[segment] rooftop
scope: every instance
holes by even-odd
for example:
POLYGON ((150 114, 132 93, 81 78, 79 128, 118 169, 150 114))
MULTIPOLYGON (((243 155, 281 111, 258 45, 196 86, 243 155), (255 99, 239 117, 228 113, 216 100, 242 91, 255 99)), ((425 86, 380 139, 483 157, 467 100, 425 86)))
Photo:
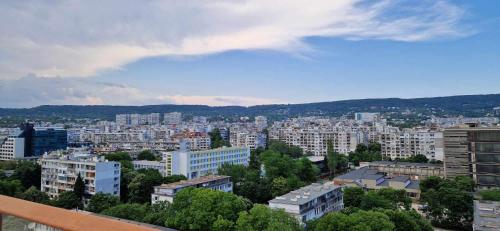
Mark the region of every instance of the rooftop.
POLYGON ((383 161, 374 161, 369 163, 369 166, 378 165, 391 165, 399 167, 410 167, 408 166, 415 167, 428 167, 439 168, 443 168, 443 165, 441 164, 420 163, 405 162, 401 162, 383 161))
POLYGON ((334 190, 340 187, 330 184, 325 184, 313 183, 313 184, 306 186, 281 196, 279 196, 268 202, 270 203, 285 204, 297 205, 301 205, 306 203, 316 198, 334 190))
POLYGON ((164 189, 172 189, 183 188, 193 186, 200 184, 208 183, 212 181, 226 179, 230 178, 230 176, 216 175, 207 175, 209 176, 205 176, 189 180, 181 180, 181 181, 168 184, 163 184, 155 187, 156 189, 156 187, 164 189))
POLYGON ((348 173, 335 177, 335 179, 353 180, 362 179, 378 179, 385 176, 384 175, 384 174, 379 172, 378 170, 370 169, 367 167, 363 167, 356 170, 348 172, 348 173))
POLYGON ((487 231, 500 230, 500 202, 490 201, 479 201, 475 200, 474 203, 474 220, 473 225, 475 230, 487 231))

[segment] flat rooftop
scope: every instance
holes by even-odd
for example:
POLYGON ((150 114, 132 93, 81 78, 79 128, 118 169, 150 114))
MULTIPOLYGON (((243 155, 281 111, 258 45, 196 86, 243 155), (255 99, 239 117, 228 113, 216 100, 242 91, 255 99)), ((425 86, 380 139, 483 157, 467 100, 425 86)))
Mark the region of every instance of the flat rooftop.
POLYGON ((306 203, 316 198, 334 190, 340 187, 332 184, 324 184, 314 183, 312 184, 293 191, 289 193, 275 198, 268 203, 286 204, 297 205, 301 205, 306 203))
POLYGON ((209 176, 205 176, 189 180, 180 180, 182 181, 167 184, 163 184, 155 187, 156 189, 156 187, 164 189, 174 189, 188 187, 197 185, 211 182, 212 181, 226 179, 230 178, 230 176, 216 175, 207 175, 209 176))
POLYGON ((500 230, 500 202, 493 201, 489 201, 475 200, 474 203, 474 217, 473 226, 474 230, 481 231, 496 231, 500 230))
POLYGON ((401 167, 426 167, 439 168, 443 168, 443 165, 441 164, 420 163, 406 162, 402 162, 380 161, 374 161, 369 163, 369 166, 380 165, 392 166, 401 167))

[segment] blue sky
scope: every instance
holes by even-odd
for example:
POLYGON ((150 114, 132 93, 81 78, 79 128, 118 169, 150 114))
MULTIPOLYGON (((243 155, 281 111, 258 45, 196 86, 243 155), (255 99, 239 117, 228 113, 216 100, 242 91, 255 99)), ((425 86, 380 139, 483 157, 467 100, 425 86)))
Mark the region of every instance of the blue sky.
MULTIPOLYGON (((9 57, 9 49, 0 48, 0 68, 4 67, 5 76, 0 78, 0 95, 11 100, 0 102, 0 107, 28 107, 43 104, 158 104, 162 103, 228 105, 246 105, 276 103, 297 103, 327 101, 346 99, 400 97, 405 98, 473 94, 500 93, 500 2, 481 0, 477 1, 442 1, 443 5, 437 5, 431 0, 417 6, 408 2, 383 4, 384 9, 375 17, 370 17, 348 27, 359 27, 359 31, 335 32, 346 28, 331 26, 329 32, 310 30, 327 17, 310 20, 313 26, 304 25, 309 32, 288 37, 289 33, 299 30, 291 27, 277 35, 277 39, 262 32, 231 36, 219 43, 204 39, 205 46, 192 45, 158 53, 119 47, 103 54, 92 53, 93 49, 106 50, 92 40, 99 40, 90 35, 88 40, 76 40, 69 35, 64 39, 57 39, 59 43, 69 47, 85 45, 78 52, 89 53, 89 58, 76 56, 77 65, 64 58, 69 54, 55 50, 57 65, 49 62, 44 67, 34 59, 31 67, 20 66, 19 70, 13 70, 2 65, 2 57, 9 57), (21 86, 26 87, 26 83, 35 83, 38 90, 31 96, 21 100, 23 93, 14 90, 21 86), (396 7, 410 9, 410 17, 405 10, 392 10, 396 7), (401 18, 405 19, 403 24, 390 24, 401 18), (121 50, 131 50, 125 55, 121 54, 121 50), (22 68, 31 70, 23 74, 22 68), (97 65, 92 61, 102 59, 97 65)), ((338 17, 340 24, 352 22, 351 15, 356 16, 356 20, 366 16, 357 12, 338 17)), ((159 42, 179 35, 162 27, 166 34, 161 34, 159 42)), ((218 27, 202 33, 212 36, 222 30, 218 27)), ((286 25, 286 20, 294 20, 285 16, 276 26, 286 25)), ((157 35, 149 35, 138 38, 141 42, 157 35)), ((195 20, 187 25, 198 28, 199 22, 195 20)), ((332 12, 339 8, 344 13, 344 6, 332 6, 332 12)), ((67 32, 67 25, 53 30, 67 32)), ((261 8, 262 2, 256 2, 260 13, 267 7, 261 8)), ((367 12, 371 11, 356 4, 352 5, 367 12)), ((122 34, 110 34, 111 41, 122 34)), ((147 33, 158 28, 152 27, 144 29, 147 33)), ((217 23, 226 23, 222 15, 217 23)), ((189 11, 182 17, 188 17, 192 15, 189 11)), ((181 34, 188 34, 193 32, 183 30, 181 34)), ((175 39, 166 45, 177 44, 175 39)), ((256 23, 245 21, 244 25, 256 23)), ((135 37, 132 44, 139 43, 135 37)))

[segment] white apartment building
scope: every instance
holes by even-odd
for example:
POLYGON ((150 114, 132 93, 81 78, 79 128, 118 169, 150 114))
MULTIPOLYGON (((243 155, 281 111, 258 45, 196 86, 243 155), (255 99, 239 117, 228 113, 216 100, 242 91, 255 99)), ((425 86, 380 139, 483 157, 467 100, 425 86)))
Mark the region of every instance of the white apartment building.
POLYGON ((234 129, 230 129, 230 142, 231 146, 243 147, 247 147, 251 149, 249 150, 254 150, 260 147, 265 149, 266 145, 266 135, 263 133, 258 132, 254 131, 249 131, 245 129, 240 129, 238 130, 234 129))
POLYGON ((268 124, 267 118, 264 116, 256 116, 255 119, 255 125, 258 130, 258 131, 262 131, 263 129, 267 128, 268 124))
POLYGON ((142 169, 155 169, 159 171, 162 176, 166 176, 165 165, 166 164, 165 161, 156 161, 138 160, 134 160, 133 162, 132 160, 133 167, 135 170, 142 169))
POLYGON ((365 112, 361 112, 359 113, 355 113, 355 120, 361 122, 368 122, 372 123, 380 120, 380 113, 373 113, 365 112))
POLYGON ((172 140, 176 142, 187 142, 190 150, 194 151, 203 150, 207 150, 211 148, 211 141, 210 137, 207 133, 201 132, 181 132, 171 136, 172 140))
POLYGON ((8 137, 3 140, 0 141, 0 160, 20 159, 24 158, 25 152, 25 138, 20 137, 16 135, 9 135, 8 137))
POLYGON ((217 174, 218 168, 224 164, 247 165, 249 164, 250 150, 248 147, 226 147, 215 149, 199 151, 190 151, 183 147, 178 151, 170 152, 166 152, 163 156, 166 162, 166 176, 175 175, 183 175, 190 179, 192 179, 211 174, 217 174))
POLYGON ((167 125, 178 125, 182 123, 182 113, 176 112, 172 112, 170 113, 165 113, 164 116, 164 123, 167 125))
POLYGON ((225 192, 233 192, 233 184, 230 176, 209 175, 189 180, 185 180, 173 183, 167 184, 163 184, 159 186, 154 186, 154 191, 151 196, 151 200, 152 204, 154 204, 163 201, 167 201, 172 203, 176 194, 180 191, 186 188, 192 187, 197 188, 205 188, 213 190, 217 190, 225 192))
POLYGON ((42 170, 41 177, 41 191, 45 192, 52 198, 58 197, 60 193, 67 191, 72 191, 78 175, 80 175, 85 184, 85 195, 87 196, 96 194, 98 192, 106 193, 120 197, 120 162, 108 161, 101 157, 88 154, 76 154, 63 156, 55 155, 49 155, 43 156, 40 160, 42 170))
POLYGON ((160 123, 160 114, 158 113, 152 113, 148 114, 117 114, 116 117, 116 124, 119 125, 147 125, 145 124, 152 125, 159 125, 160 123))
POLYGON ((406 129, 402 131, 396 129, 392 131, 387 131, 380 134, 378 142, 381 144, 381 152, 383 156, 393 159, 402 158, 406 158, 417 155, 424 155, 431 160, 443 160, 443 133, 439 131, 406 129))
POLYGON ((344 209, 342 188, 331 183, 322 184, 314 183, 313 184, 306 186, 281 196, 275 198, 269 202, 269 207, 273 209, 282 209, 297 219, 299 222, 304 223, 311 220, 317 219, 330 212, 339 211, 344 209))

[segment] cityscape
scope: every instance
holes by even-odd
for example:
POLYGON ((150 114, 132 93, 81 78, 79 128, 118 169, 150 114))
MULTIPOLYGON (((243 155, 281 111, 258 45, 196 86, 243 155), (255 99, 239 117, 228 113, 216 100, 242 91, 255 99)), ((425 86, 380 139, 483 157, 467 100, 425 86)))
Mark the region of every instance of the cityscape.
POLYGON ((245 231, 447 231, 456 230, 487 231, 500 230, 500 89, 499 4, 491 1, 327 1, 311 2, 296 0, 276 4, 257 0, 200 2, 194 1, 171 1, 123 2, 114 0, 100 3, 91 1, 49 2, 1 2, 0 11, 5 17, 0 24, 0 153, 0 231, 116 230, 245 231))

